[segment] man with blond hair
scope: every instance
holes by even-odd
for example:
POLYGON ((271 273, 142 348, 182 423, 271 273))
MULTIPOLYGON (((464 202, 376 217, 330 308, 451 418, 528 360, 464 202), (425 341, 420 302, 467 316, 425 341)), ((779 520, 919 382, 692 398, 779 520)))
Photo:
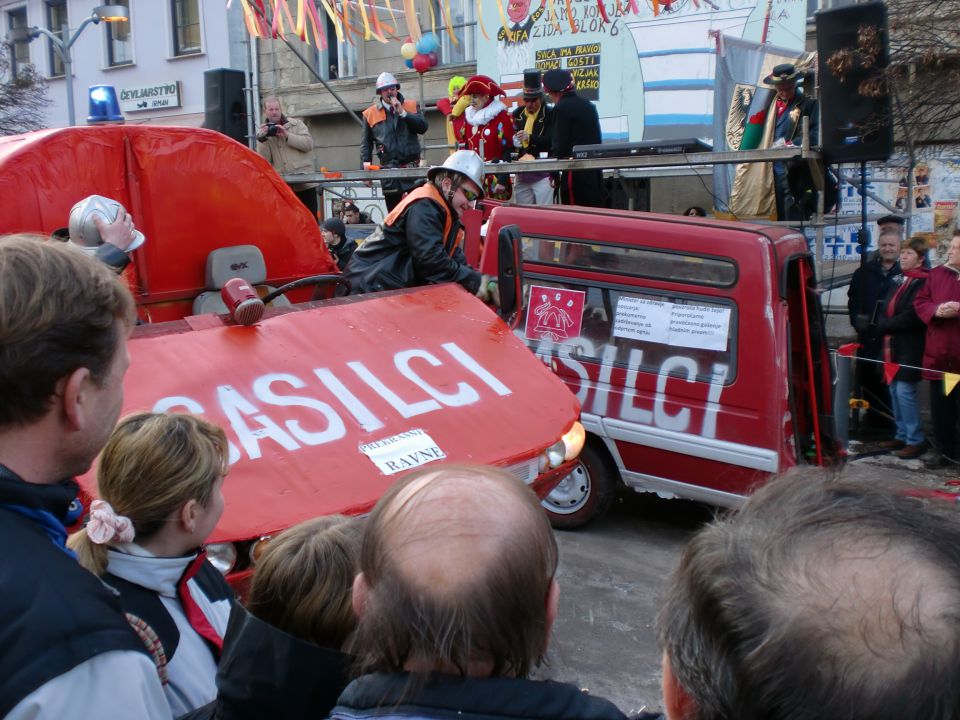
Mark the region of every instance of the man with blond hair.
POLYGON ((0 570, 0 714, 8 720, 60 719, 80 713, 89 717, 170 718, 156 666, 124 618, 117 603, 98 578, 82 568, 66 545, 67 529, 84 515, 73 477, 86 472, 111 433, 122 407, 124 374, 129 363, 125 342, 134 320, 134 304, 129 292, 109 267, 70 245, 27 236, 0 237, 0 287, 4 288, 0 312, 0 496, 0 546, 8 549, 0 570))
POLYGON ((550 630, 557 613, 559 592, 555 577, 559 553, 550 525, 534 493, 506 470, 482 466, 451 465, 428 468, 401 479, 381 498, 369 519, 361 553, 360 573, 354 583, 353 602, 360 621, 351 647, 365 673, 347 687, 330 717, 343 719, 408 717, 473 719, 520 718, 531 720, 554 718, 559 707, 565 717, 598 720, 624 720, 624 716, 609 701, 589 696, 573 685, 527 679, 546 651, 550 630))

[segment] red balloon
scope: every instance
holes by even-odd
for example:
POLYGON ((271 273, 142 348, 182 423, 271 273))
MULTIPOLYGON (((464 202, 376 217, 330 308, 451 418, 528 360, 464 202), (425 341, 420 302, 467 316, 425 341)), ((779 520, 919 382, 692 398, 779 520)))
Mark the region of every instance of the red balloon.
POLYGON ((429 59, 430 67, 435 67, 439 61, 439 57, 436 51, 432 51, 426 55, 429 59))
POLYGON ((419 73, 425 73, 430 67, 430 61, 428 56, 420 53, 418 53, 413 60, 413 68, 419 73))

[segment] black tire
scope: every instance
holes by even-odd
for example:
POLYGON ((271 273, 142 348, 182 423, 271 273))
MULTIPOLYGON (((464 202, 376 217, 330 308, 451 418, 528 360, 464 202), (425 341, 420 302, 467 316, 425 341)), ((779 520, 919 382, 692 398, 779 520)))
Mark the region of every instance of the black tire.
POLYGON ((588 439, 580 456, 578 464, 541 503, 548 515, 552 526, 557 529, 575 529, 583 526, 606 513, 613 501, 617 491, 619 475, 616 467, 604 449, 595 447, 594 442, 588 439))

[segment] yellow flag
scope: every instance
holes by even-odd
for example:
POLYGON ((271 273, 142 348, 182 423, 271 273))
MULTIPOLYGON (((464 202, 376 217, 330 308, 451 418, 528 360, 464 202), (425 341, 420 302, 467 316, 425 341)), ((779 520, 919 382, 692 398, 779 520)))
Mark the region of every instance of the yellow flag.
POLYGON ((960 374, 944 372, 944 396, 949 395, 960 380, 960 374))

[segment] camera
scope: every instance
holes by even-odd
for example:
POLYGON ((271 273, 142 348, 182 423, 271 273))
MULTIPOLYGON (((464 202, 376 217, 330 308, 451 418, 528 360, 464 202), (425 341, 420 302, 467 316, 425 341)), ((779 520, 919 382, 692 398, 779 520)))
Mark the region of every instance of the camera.
POLYGON ((278 135, 278 128, 277 124, 267 121, 267 129, 264 137, 274 137, 278 135))

